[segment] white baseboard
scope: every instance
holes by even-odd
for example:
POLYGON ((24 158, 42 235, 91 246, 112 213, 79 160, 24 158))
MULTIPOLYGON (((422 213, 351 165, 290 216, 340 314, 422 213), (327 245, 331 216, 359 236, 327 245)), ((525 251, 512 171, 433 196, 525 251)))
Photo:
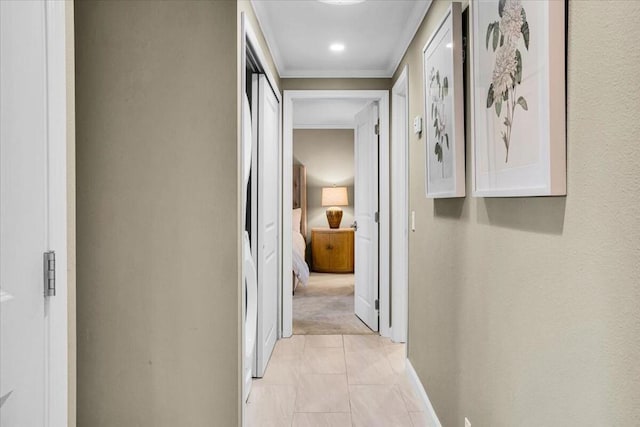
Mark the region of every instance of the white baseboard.
POLYGON ((426 391, 409 359, 406 359, 406 375, 420 399, 422 403, 424 412, 427 414, 430 426, 441 427, 442 426, 432 405, 426 391))

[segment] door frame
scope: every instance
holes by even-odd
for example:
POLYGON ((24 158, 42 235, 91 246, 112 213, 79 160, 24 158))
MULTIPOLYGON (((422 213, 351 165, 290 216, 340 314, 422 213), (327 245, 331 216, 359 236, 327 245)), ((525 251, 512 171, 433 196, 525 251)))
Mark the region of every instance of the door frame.
POLYGON ((409 187, 409 106, 408 67, 406 64, 392 89, 392 139, 391 150, 392 170, 394 179, 393 186, 391 220, 392 250, 391 257, 392 309, 392 340, 396 342, 406 342, 408 333, 408 244, 409 222, 409 199, 408 195, 409 187))
POLYGON ((45 0, 44 5, 45 9, 47 85, 47 121, 49 196, 48 204, 49 212, 48 218, 49 224, 48 248, 56 251, 56 295, 45 299, 45 310, 48 315, 48 330, 46 348, 49 356, 47 393, 49 416, 49 427, 67 426, 69 418, 69 411, 76 409, 69 407, 69 375, 68 268, 68 185, 67 149, 69 120, 74 116, 73 103, 68 111, 68 85, 73 85, 73 79, 67 81, 68 74, 73 73, 72 59, 67 57, 74 54, 68 48, 73 45, 73 40, 66 40, 73 32, 68 29, 73 27, 72 13, 68 13, 67 8, 73 8, 73 3, 45 0))
POLYGON ((379 332, 381 336, 391 337, 390 312, 390 191, 389 101, 389 91, 385 90, 284 90, 282 109, 283 107, 282 190, 282 273, 282 311, 281 336, 289 338, 292 334, 293 280, 291 274, 285 274, 292 270, 292 215, 283 213, 291 211, 292 201, 292 187, 293 147, 293 112, 294 102, 298 100, 319 99, 365 99, 379 102, 380 133, 379 170, 379 216, 380 220, 379 241, 379 299, 380 303, 379 332))

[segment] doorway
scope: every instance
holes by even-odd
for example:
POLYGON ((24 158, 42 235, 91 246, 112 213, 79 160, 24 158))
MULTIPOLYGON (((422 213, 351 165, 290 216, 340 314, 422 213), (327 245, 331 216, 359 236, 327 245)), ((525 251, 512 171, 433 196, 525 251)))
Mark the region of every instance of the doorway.
MULTIPOLYGON (((388 127, 389 100, 387 91, 362 91, 356 90, 334 91, 301 91, 284 91, 283 112, 283 185, 282 212, 289 212, 293 204, 293 186, 286 184, 293 182, 293 152, 294 114, 295 104, 311 100, 329 100, 366 101, 367 105, 357 116, 354 125, 354 147, 356 176, 355 183, 357 190, 354 210, 355 284, 355 313, 372 330, 384 336, 390 336, 389 241, 389 142, 388 127), (363 141, 375 141, 376 147, 363 145, 363 141), (358 175, 362 180, 358 186, 358 175)), ((283 274, 282 305, 282 337, 290 337, 293 333, 293 296, 295 275, 283 274)), ((292 271, 293 215, 284 214, 282 228, 283 272, 292 271)))
POLYGON ((293 139, 293 209, 292 216, 293 252, 293 335, 371 334, 372 330, 357 317, 354 310, 355 258, 354 202, 359 189, 355 187, 355 115, 371 102, 367 100, 302 100, 295 105, 293 139))

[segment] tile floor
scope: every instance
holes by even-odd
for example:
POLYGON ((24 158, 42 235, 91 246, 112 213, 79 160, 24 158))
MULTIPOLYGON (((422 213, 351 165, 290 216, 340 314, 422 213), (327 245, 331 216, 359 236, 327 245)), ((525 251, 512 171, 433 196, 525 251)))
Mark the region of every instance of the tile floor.
POLYGON ((264 377, 254 380, 247 406, 247 427, 341 427, 345 426, 370 427, 430 427, 422 410, 420 402, 405 375, 404 346, 376 335, 295 335, 291 338, 280 340, 277 344, 264 377))

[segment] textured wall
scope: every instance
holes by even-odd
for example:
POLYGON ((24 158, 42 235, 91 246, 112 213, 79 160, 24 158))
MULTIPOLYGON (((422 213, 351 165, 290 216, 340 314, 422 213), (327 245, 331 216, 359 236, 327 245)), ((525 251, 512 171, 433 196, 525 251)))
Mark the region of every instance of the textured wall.
POLYGON ((113 2, 76 2, 77 193, 78 426, 235 426, 239 418, 239 287, 237 133, 237 2, 113 2))
POLYGON ((360 79, 356 78, 281 78, 281 90, 389 90, 391 87, 391 79, 381 78, 364 78, 360 79))
MULTIPOLYGON (((640 51, 634 42, 640 38, 640 2, 570 1, 567 60, 568 106, 568 197, 546 198, 427 200, 424 195, 424 140, 410 134, 410 209, 416 211, 416 232, 410 234, 409 358, 421 378, 444 426, 461 426, 466 415, 474 426, 591 426, 640 425, 640 309, 640 166, 638 106, 640 102, 640 51)), ((448 1, 435 1, 396 74, 409 63, 410 83, 410 118, 423 114, 422 49, 448 7, 448 1)), ((467 188, 470 188, 470 165, 467 159, 467 188)))
POLYGON ((307 241, 310 242, 311 228, 318 227, 328 227, 326 215, 326 207, 322 207, 321 202, 322 188, 334 185, 348 187, 349 206, 342 207, 343 213, 341 228, 348 228, 353 222, 354 204, 354 131, 350 129, 295 129, 293 133, 293 150, 294 164, 298 163, 306 166, 308 199, 308 226, 307 241))

